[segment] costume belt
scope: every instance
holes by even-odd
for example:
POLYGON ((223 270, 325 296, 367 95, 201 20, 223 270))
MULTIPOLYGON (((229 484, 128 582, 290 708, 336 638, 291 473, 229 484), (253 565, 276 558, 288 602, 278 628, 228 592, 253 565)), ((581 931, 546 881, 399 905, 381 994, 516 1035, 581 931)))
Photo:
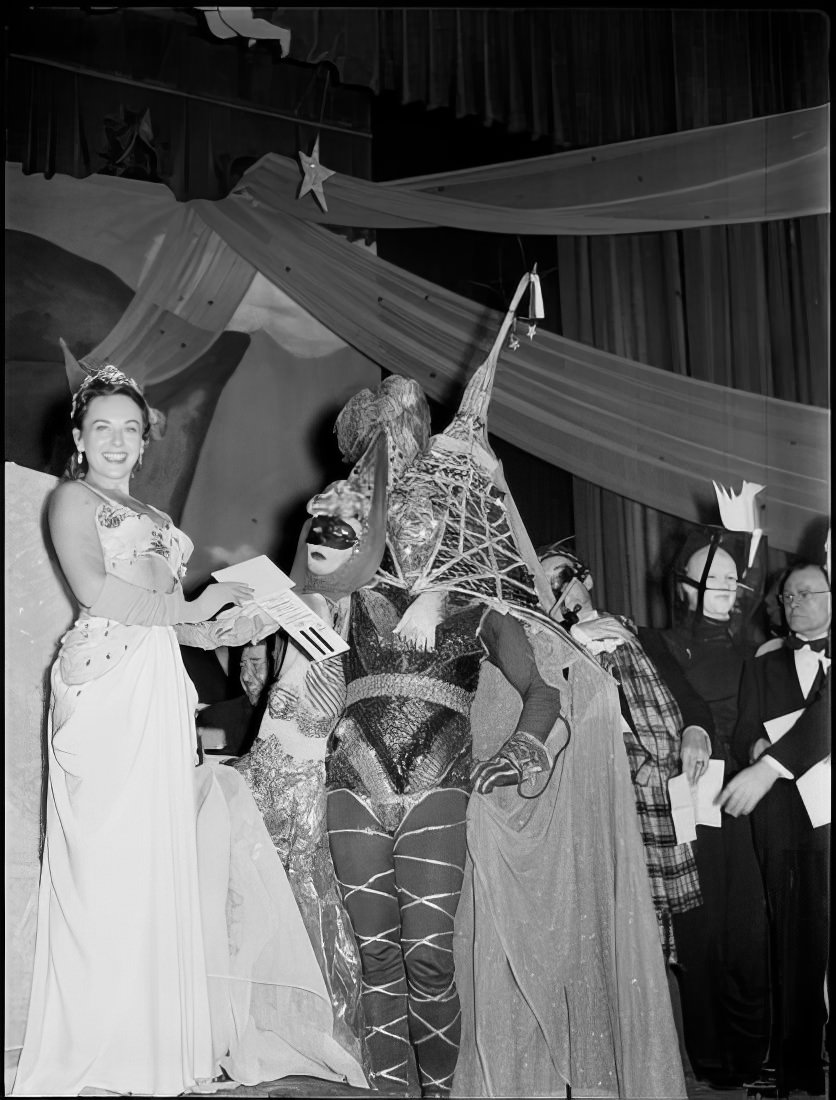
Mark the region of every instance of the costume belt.
POLYGON ((393 696, 417 698, 425 702, 442 705, 465 716, 469 715, 472 699, 472 694, 452 684, 429 677, 412 674, 383 673, 359 678, 347 684, 346 707, 368 698, 387 696, 393 696))

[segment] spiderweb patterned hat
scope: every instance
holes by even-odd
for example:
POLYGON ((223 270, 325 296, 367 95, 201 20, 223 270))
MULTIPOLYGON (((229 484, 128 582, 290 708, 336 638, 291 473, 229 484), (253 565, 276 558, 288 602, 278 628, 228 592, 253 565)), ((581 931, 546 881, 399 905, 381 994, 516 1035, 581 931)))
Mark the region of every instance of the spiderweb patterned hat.
POLYGON ((502 473, 501 466, 487 439, 487 417, 500 351, 525 291, 531 288, 532 299, 540 300, 536 272, 522 278, 487 358, 469 380, 456 415, 444 432, 432 438, 428 448, 400 475, 389 497, 387 569, 378 573, 385 582, 409 589, 413 593, 434 590, 457 592, 505 610, 513 606, 545 609, 551 601, 550 589, 502 473))

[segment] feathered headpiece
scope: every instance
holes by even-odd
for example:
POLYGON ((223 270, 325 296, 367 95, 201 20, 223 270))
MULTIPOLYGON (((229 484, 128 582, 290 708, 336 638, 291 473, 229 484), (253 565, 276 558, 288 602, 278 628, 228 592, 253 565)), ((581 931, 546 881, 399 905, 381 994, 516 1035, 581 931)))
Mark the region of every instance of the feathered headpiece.
POLYGON ((385 434, 388 452, 390 485, 428 444, 430 433, 430 411, 426 397, 416 381, 397 375, 392 375, 383 380, 375 390, 364 389, 353 396, 346 404, 337 418, 334 429, 341 454, 346 462, 356 462, 381 430, 385 434))

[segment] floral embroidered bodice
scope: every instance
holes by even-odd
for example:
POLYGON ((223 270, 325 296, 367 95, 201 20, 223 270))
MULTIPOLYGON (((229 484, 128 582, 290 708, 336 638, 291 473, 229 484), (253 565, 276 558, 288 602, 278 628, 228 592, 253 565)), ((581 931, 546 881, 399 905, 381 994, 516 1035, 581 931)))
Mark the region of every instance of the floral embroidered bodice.
POLYGON ((167 518, 161 523, 158 518, 148 513, 140 512, 103 498, 96 511, 96 524, 103 553, 105 568, 107 572, 139 587, 156 590, 160 587, 160 561, 164 562, 175 580, 180 581, 186 572, 186 564, 193 551, 193 542, 167 518))

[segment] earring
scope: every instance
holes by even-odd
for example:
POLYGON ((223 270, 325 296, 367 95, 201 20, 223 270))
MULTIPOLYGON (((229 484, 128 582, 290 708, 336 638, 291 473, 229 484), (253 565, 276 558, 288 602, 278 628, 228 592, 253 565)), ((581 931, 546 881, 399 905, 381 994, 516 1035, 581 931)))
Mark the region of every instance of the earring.
POLYGON ((80 472, 83 464, 84 458, 84 454, 81 450, 77 450, 76 455, 77 467, 80 472))
POLYGON ((143 452, 141 452, 139 457, 134 467, 135 471, 142 469, 143 452))

